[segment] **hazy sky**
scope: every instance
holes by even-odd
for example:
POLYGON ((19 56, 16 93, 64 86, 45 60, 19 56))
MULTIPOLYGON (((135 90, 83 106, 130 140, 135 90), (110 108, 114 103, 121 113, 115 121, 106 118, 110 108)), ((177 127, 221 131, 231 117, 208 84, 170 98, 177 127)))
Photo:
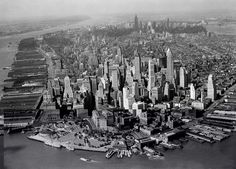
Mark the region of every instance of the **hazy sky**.
POLYGON ((223 10, 227 9, 236 11, 236 0, 0 0, 0 20, 15 19, 24 17, 28 17, 35 18, 33 17, 52 16, 60 16, 77 15, 82 14, 89 15, 109 13, 134 13, 151 12, 155 12, 159 13, 161 12, 182 11, 186 12, 192 11, 194 12, 212 10, 223 10))

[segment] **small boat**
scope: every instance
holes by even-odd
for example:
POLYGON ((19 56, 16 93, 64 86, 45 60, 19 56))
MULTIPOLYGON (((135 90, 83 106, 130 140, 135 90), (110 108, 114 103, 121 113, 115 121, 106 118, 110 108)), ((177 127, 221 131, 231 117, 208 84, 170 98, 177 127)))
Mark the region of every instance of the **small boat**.
POLYGON ((11 70, 13 68, 6 66, 8 67, 4 67, 1 69, 6 70, 11 70))
POLYGON ((92 160, 90 159, 85 158, 81 157, 80 160, 87 162, 92 162, 92 160))
POLYGON ((114 150, 109 151, 107 152, 106 157, 107 158, 109 159, 110 158, 114 155, 116 151, 114 150))

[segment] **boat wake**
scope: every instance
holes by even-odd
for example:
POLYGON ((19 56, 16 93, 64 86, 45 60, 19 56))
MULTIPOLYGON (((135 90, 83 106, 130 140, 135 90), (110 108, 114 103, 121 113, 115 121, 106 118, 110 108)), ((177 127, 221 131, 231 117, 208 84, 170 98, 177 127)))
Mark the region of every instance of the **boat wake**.
POLYGON ((99 162, 88 158, 83 158, 83 157, 79 159, 82 161, 92 163, 96 163, 99 162))

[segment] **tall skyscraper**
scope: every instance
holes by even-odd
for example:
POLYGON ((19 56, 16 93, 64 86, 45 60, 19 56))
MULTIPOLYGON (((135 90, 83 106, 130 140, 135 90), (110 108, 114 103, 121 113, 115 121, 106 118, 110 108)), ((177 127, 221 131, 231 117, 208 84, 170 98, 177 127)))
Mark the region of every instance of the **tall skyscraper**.
POLYGON ((116 69, 114 70, 112 70, 112 87, 114 90, 118 90, 120 85, 119 84, 119 77, 118 70, 116 69))
POLYGON ((186 71, 185 67, 180 67, 180 87, 184 88, 187 87, 187 80, 186 71))
POLYGON ((124 109, 129 109, 129 101, 128 100, 129 92, 127 87, 124 87, 123 90, 123 105, 124 109))
POLYGON ((64 89, 63 97, 66 98, 73 98, 73 93, 72 89, 70 85, 70 80, 68 76, 65 76, 64 81, 65 88, 64 89))
POLYGON ((97 77, 95 76, 90 76, 91 90, 94 96, 95 96, 95 95, 97 91, 97 77))
POLYGON ((164 97, 167 101, 168 100, 170 99, 170 95, 169 84, 168 82, 165 83, 164 92, 164 97))
POLYGON ((214 79, 212 74, 211 73, 208 77, 207 92, 207 98, 213 99, 212 100, 213 102, 216 98, 216 88, 214 79))
POLYGON ((201 89, 201 101, 203 104, 204 100, 204 89, 201 89))
POLYGON ((137 49, 134 53, 135 56, 134 61, 135 70, 134 79, 140 81, 141 81, 141 59, 138 53, 137 54, 137 49))
POLYGON ((128 84, 128 86, 132 86, 133 79, 132 74, 130 69, 127 69, 126 72, 126 81, 128 84))
POLYGON ((100 81, 98 85, 98 89, 97 94, 98 97, 103 98, 104 92, 104 86, 102 81, 100 81))
POLYGON ((133 82, 132 87, 132 94, 135 96, 139 96, 139 93, 138 82, 133 82))
POLYGON ((195 100, 196 98, 196 93, 195 88, 192 82, 190 85, 190 99, 195 100))
POLYGON ((109 76, 109 62, 106 60, 105 59, 104 66, 104 78, 107 80, 109 76))
POLYGON ((149 61, 148 68, 148 75, 149 79, 148 84, 148 91, 150 92, 153 86, 154 88, 155 84, 155 78, 154 65, 153 60, 150 59, 149 61))
POLYGON ((134 29, 137 30, 139 29, 139 23, 137 15, 135 15, 134 22, 134 29))
POLYGON ((174 79, 174 72, 173 57, 170 49, 168 48, 166 53, 167 57, 167 78, 166 78, 168 82, 173 83, 174 79))

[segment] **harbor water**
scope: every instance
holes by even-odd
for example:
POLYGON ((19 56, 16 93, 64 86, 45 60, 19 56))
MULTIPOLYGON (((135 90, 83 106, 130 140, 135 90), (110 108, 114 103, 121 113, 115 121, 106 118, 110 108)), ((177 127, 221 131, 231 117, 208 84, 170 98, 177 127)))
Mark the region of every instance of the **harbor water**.
POLYGON ((134 155, 130 158, 126 157, 122 159, 117 159, 115 155, 110 159, 105 158, 105 153, 92 152, 78 150, 70 151, 63 148, 59 149, 47 146, 40 142, 27 139, 26 134, 21 134, 5 135, 4 140, 4 161, 5 169, 46 169, 118 169, 192 169, 236 169, 236 153, 235 149, 236 141, 236 133, 233 133, 231 137, 223 141, 212 144, 206 143, 202 144, 190 141, 181 149, 171 150, 164 152, 165 158, 162 160, 151 160, 144 155, 134 155), (81 161, 80 158, 88 158, 94 160, 94 162, 81 161))

